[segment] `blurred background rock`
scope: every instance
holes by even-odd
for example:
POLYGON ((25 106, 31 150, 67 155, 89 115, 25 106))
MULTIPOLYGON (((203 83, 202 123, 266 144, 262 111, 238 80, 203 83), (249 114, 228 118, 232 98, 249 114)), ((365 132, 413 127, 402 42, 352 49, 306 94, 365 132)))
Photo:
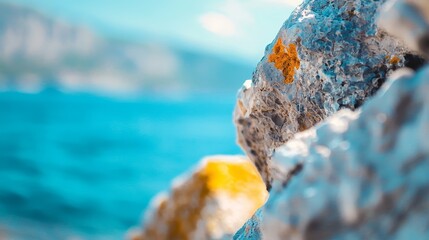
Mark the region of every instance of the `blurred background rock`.
POLYGON ((231 120, 236 91, 244 80, 249 78, 265 47, 298 2, 277 0, 169 1, 128 0, 124 1, 103 1, 5 0, 0 3, 0 239, 120 239, 130 227, 137 224, 150 199, 158 192, 167 189, 172 179, 187 170, 205 155, 241 153, 235 142, 235 131, 231 120))

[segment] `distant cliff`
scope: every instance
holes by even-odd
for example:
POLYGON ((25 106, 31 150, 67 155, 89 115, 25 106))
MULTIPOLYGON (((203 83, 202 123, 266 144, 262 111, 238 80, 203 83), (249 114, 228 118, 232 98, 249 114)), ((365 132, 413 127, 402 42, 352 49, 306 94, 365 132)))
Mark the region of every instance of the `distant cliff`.
POLYGON ((92 91, 112 93, 125 93, 145 91, 225 91, 234 92, 239 82, 251 76, 252 66, 226 60, 215 56, 163 44, 148 42, 140 44, 108 39, 93 33, 90 29, 80 26, 74 26, 65 22, 53 19, 34 10, 10 4, 0 3, 0 89, 13 89, 29 91, 36 91, 47 87, 70 91, 92 91))

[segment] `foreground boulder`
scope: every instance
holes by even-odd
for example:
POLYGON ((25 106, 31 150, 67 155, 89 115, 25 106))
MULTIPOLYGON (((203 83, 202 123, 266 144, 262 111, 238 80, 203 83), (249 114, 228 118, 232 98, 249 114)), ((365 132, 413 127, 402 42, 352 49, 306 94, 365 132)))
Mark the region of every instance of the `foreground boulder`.
POLYGON ((147 214, 142 231, 138 230, 132 236, 132 240, 149 239, 163 240, 210 239, 222 239, 230 237, 254 214, 256 210, 264 204, 268 194, 262 179, 253 164, 248 159, 238 156, 215 156, 205 158, 197 169, 189 175, 177 180, 169 194, 159 196, 154 202, 154 206, 147 214))
POLYGON ((393 80, 373 99, 363 106, 361 111, 354 112, 343 110, 316 128, 298 135, 286 145, 277 149, 273 159, 285 176, 274 181, 275 186, 265 207, 262 232, 265 239, 425 239, 429 234, 429 220, 427 216, 429 209, 429 142, 427 138, 429 134, 429 66, 414 75, 406 71, 398 80, 393 80), (300 172, 295 173, 293 179, 287 179, 288 174, 298 165, 302 165, 300 172))
MULTIPOLYGON (((236 233, 235 239, 426 239, 429 235, 429 221, 427 217, 429 210, 429 145, 427 139, 429 132, 429 64, 415 73, 409 69, 402 69, 396 72, 377 94, 357 111, 342 110, 315 127, 296 135, 285 144, 274 150, 272 166, 276 173, 270 198, 265 206, 236 233)), ((429 37, 429 5, 427 0, 393 0, 384 7, 379 22, 382 27, 408 44, 411 49, 418 51, 423 56, 429 56, 429 37)), ((424 63, 423 58, 415 58, 412 65, 416 69, 424 63)))
POLYGON ((269 160, 275 148, 283 144, 296 133, 307 129, 341 109, 345 108, 355 110, 369 97, 373 95, 385 81, 392 70, 405 66, 410 56, 400 42, 379 30, 376 25, 377 11, 384 1, 366 0, 359 1, 349 0, 305 0, 293 13, 281 28, 276 38, 266 49, 265 55, 257 67, 252 79, 245 82, 239 93, 235 115, 238 137, 238 142, 257 167, 269 188, 273 173, 269 160))

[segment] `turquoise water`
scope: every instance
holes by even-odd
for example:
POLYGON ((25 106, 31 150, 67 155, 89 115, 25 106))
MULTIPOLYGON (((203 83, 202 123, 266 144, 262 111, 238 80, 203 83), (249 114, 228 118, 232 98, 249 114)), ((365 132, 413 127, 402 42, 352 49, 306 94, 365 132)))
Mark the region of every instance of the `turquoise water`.
POLYGON ((168 98, 150 96, 132 100, 120 100, 81 94, 70 95, 46 92, 38 94, 0 93, 0 238, 11 239, 64 239, 70 236, 81 236, 75 239, 120 239, 129 228, 138 224, 151 198, 157 193, 168 188, 172 179, 193 167, 203 156, 213 154, 239 154, 240 150, 235 143, 235 130, 232 123, 232 114, 235 96, 212 95, 168 98))

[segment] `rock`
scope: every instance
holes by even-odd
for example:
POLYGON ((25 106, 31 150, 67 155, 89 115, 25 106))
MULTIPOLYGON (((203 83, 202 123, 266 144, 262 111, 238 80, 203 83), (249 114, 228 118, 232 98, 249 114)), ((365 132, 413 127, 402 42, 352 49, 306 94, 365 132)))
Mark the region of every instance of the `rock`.
POLYGON ((385 1, 367 0, 306 0, 294 12, 281 28, 275 40, 267 46, 265 55, 257 67, 251 80, 246 81, 239 93, 234 117, 237 128, 238 142, 258 168, 269 190, 274 171, 269 163, 274 149, 288 141, 296 133, 307 129, 341 109, 345 108, 354 110, 378 90, 392 70, 405 66, 408 57, 412 57, 399 41, 378 30, 375 21, 379 7, 385 1))
MULTIPOLYGON (((284 145, 275 149, 271 166, 275 173, 274 186, 267 204, 242 229, 254 228, 246 231, 241 230, 235 235, 236 239, 405 239, 426 239, 429 234, 429 222, 427 218, 429 197, 429 145, 426 140, 429 130, 429 64, 415 74, 411 70, 403 69, 396 72, 377 94, 374 98, 366 102, 361 109, 354 111, 342 110, 315 127, 296 135, 284 145)), ((418 45, 419 39, 429 33, 429 28, 420 28, 422 19, 429 24, 429 3, 424 0, 397 0, 386 4, 378 22, 390 33, 402 38, 413 49, 424 55, 428 56, 429 51, 418 45)), ((405 64, 418 70, 425 62, 421 57, 407 55, 405 64)))
POLYGON ((379 26, 386 30, 391 34, 405 41, 409 47, 415 51, 423 53, 428 57, 429 55, 429 1, 425 0, 395 0, 384 6, 378 21, 379 26))
POLYGON ((429 143, 427 139, 429 133, 429 65, 414 75, 409 71, 403 71, 399 79, 388 82, 379 94, 365 104, 360 111, 342 110, 315 128, 300 134, 283 146, 277 149, 273 157, 273 164, 276 164, 284 177, 275 180, 270 198, 264 208, 262 224, 263 239, 426 239, 429 233, 429 220, 427 216, 429 209, 429 143), (294 173, 292 180, 288 177, 298 164, 302 165, 301 171, 294 173))
POLYGON ((196 239, 200 240, 209 239, 221 239, 230 238, 265 202, 268 194, 262 179, 253 164, 246 158, 238 156, 212 156, 204 159, 199 167, 188 176, 176 181, 168 196, 161 195, 154 202, 154 206, 147 215, 142 231, 132 235, 131 239, 135 240, 146 239, 166 240, 181 239, 196 239))
POLYGON ((272 163, 278 171, 269 200, 258 215, 248 221, 242 229, 235 235, 234 239, 422 239, 426 239, 429 234, 429 220, 427 216, 429 209, 429 145, 427 138, 429 133, 429 65, 414 75, 410 70, 400 70, 395 78, 384 85, 382 90, 358 111, 342 110, 314 128, 298 134, 286 144, 276 149, 272 163))
POLYGON ((250 220, 248 220, 244 226, 234 235, 233 239, 236 240, 257 240, 261 239, 261 233, 260 226, 262 218, 262 209, 259 209, 250 220))

